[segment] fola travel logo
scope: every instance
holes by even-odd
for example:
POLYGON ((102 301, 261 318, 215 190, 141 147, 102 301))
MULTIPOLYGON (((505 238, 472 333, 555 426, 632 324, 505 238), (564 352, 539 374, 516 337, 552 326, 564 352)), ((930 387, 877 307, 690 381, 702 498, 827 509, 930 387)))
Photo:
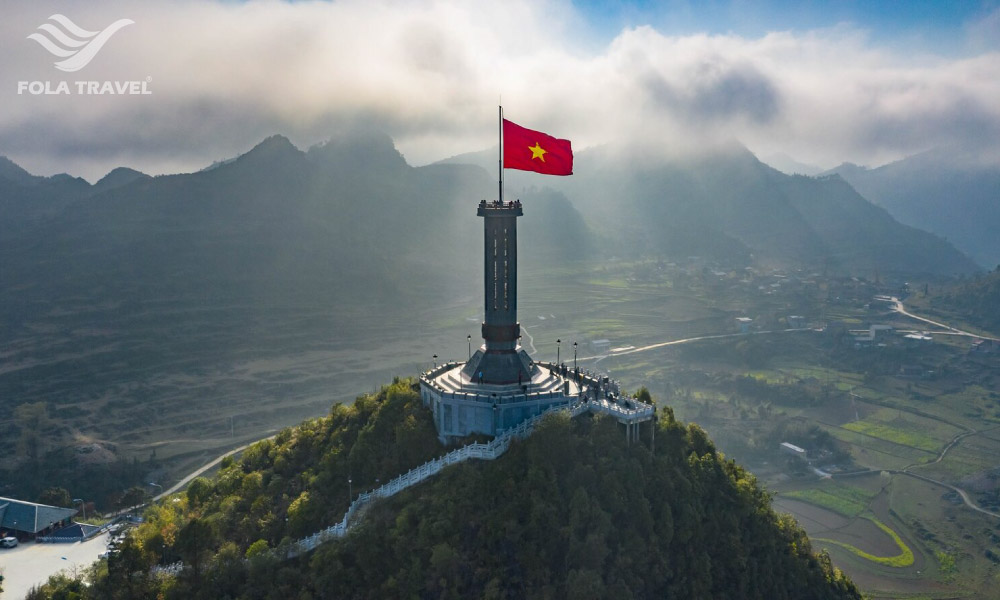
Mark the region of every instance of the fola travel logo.
MULTIPOLYGON (((54 64, 57 69, 66 72, 76 72, 87 66, 118 31, 135 22, 130 19, 119 19, 98 32, 84 29, 62 14, 55 14, 37 28, 41 33, 32 33, 26 38, 36 42, 43 48, 58 59, 54 64)), ((148 77, 144 80, 132 81, 18 81, 18 94, 43 95, 128 95, 148 95, 152 93, 148 87, 152 77, 148 77)))
POLYGON ((55 14, 48 18, 56 24, 44 23, 37 28, 44 33, 34 33, 26 37, 37 42, 55 57, 66 59, 54 63, 58 69, 68 72, 75 72, 86 66, 97 54, 116 32, 135 22, 129 19, 120 19, 111 24, 103 30, 98 32, 84 30, 64 15, 55 14))

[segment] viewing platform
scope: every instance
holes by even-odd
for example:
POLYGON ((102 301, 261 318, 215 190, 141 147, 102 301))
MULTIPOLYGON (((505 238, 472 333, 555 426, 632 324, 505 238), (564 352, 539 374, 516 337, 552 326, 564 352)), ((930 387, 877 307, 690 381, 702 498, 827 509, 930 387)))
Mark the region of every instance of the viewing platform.
POLYGON ((606 414, 627 425, 635 425, 653 418, 653 407, 622 396, 618 382, 605 376, 582 369, 575 370, 565 365, 541 362, 534 362, 534 376, 528 381, 517 384, 495 384, 472 382, 461 371, 466 363, 449 361, 420 375, 422 402, 432 410, 441 441, 476 433, 497 436, 531 418, 556 407, 584 404, 590 412, 606 414))

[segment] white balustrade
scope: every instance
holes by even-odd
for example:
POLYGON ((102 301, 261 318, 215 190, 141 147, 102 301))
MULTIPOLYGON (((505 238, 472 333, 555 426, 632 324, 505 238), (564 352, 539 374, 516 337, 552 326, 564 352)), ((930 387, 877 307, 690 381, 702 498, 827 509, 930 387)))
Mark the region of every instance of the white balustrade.
MULTIPOLYGON (((653 407, 644 405, 636 408, 628 408, 602 398, 578 403, 573 405, 552 407, 497 436, 487 444, 471 443, 421 465, 371 491, 360 494, 351 504, 341 522, 318 533, 293 543, 287 555, 291 558, 310 551, 322 543, 345 536, 350 528, 349 519, 356 512, 376 498, 388 498, 440 472, 445 466, 459 463, 471 458, 493 460, 503 455, 508 449, 512 439, 524 439, 533 432, 535 424, 548 413, 565 409, 573 418, 587 411, 611 415, 621 422, 632 423, 649 420, 653 415, 653 407)), ((584 377, 597 386, 600 381, 588 375, 584 377)))

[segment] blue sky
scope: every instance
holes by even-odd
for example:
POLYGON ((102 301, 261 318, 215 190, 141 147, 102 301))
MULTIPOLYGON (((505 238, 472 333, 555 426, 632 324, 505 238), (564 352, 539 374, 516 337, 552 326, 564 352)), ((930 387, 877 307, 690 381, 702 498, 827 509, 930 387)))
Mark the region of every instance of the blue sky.
POLYGON ((864 1, 850 0, 817 2, 812 0, 790 1, 698 1, 678 0, 662 1, 574 0, 573 5, 584 15, 596 34, 607 38, 614 37, 622 28, 649 25, 667 35, 685 35, 694 33, 733 34, 750 38, 760 37, 772 31, 793 31, 802 32, 842 25, 867 31, 873 42, 890 47, 918 47, 925 51, 947 54, 964 54, 976 50, 983 40, 969 40, 969 27, 987 17, 1000 6, 1000 2, 959 0, 951 1, 930 0, 864 1))

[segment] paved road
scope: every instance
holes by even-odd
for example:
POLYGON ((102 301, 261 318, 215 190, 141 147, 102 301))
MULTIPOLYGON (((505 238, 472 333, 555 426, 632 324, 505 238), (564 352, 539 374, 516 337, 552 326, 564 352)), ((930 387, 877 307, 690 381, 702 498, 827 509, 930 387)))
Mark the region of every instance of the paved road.
POLYGON ((769 330, 746 333, 736 333, 709 335, 674 340, 656 343, 640 347, 630 348, 623 350, 610 352, 602 355, 583 357, 578 357, 578 362, 593 361, 599 362, 605 358, 623 356, 669 346, 689 343, 707 340, 748 337, 758 335, 814 331, 813 329, 803 328, 797 329, 769 330))
POLYGON ((911 471, 900 471, 900 473, 923 480, 930 483, 944 487, 958 493, 968 507, 979 512, 996 518, 1000 518, 1000 514, 984 509, 975 504, 964 490, 956 486, 915 473, 911 471))
POLYGON ((274 438, 275 434, 268 437, 254 441, 229 451, 223 454, 189 474, 172 486, 153 498, 154 502, 172 494, 182 489, 195 478, 200 476, 207 471, 218 465, 223 459, 227 457, 243 451, 250 446, 260 441, 274 438))
POLYGON ((890 300, 892 304, 892 310, 900 314, 908 317, 917 320, 942 328, 948 333, 954 335, 959 335, 984 339, 988 339, 996 341, 1000 341, 1000 339, 965 331, 927 318, 916 315, 907 311, 902 302, 896 297, 891 297, 890 300))
POLYGON ((104 533, 87 541, 69 544, 24 542, 14 549, 0 549, 0 567, 5 578, 3 584, 4 591, 0 596, 4 600, 22 600, 31 587, 43 583, 51 576, 63 570, 73 573, 74 569, 81 571, 95 561, 100 553, 106 550, 108 534, 104 533))

